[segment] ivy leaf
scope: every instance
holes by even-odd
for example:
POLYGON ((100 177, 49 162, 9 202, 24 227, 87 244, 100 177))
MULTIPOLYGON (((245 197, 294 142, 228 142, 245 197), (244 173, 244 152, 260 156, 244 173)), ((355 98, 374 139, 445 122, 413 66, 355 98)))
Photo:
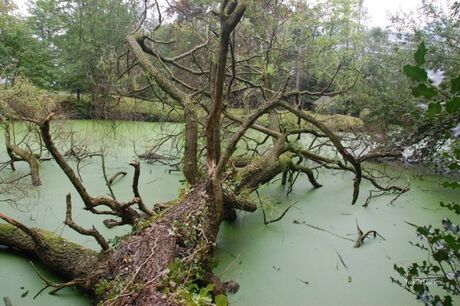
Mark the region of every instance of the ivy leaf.
POLYGON ((440 102, 434 102, 429 104, 427 112, 428 116, 432 117, 440 113, 442 108, 440 102))
POLYGON ((424 293, 425 291, 425 289, 424 285, 423 285, 419 283, 415 283, 413 286, 413 290, 418 294, 420 295, 424 293))
POLYGON ((460 97, 456 97, 446 102, 446 111, 450 114, 452 114, 460 110, 460 97))
POLYGON ((442 202, 441 201, 440 206, 448 209, 451 211, 455 212, 455 214, 460 215, 460 204, 459 204, 455 202, 451 202, 447 203, 442 202))
POLYGON ((456 149, 455 148, 454 153, 456 158, 459 159, 460 159, 460 148, 456 149))
POLYGON ((394 270, 395 270, 402 276, 404 276, 406 273, 404 269, 405 268, 400 267, 395 264, 394 266, 394 270))
POLYGON ((452 297, 447 295, 448 296, 444 296, 444 302, 443 300, 442 305, 446 306, 450 306, 454 305, 452 303, 452 297))
POLYGON ((269 75, 274 75, 275 73, 275 67, 272 65, 268 65, 266 69, 266 73, 269 75))
POLYGON ((433 254, 433 258, 437 261, 439 262, 444 261, 448 261, 449 257, 448 252, 444 251, 445 250, 441 250, 434 253, 433 254))
POLYGON ((414 58, 417 65, 420 66, 424 64, 425 62, 425 57, 427 49, 426 49, 424 41, 423 43, 422 41, 419 45, 417 50, 415 54, 414 53, 414 58))
POLYGON ((217 295, 215 298, 215 302, 216 306, 227 306, 228 304, 227 297, 224 295, 217 295))
POLYGON ((411 267, 409 267, 408 272, 409 273, 413 276, 418 276, 418 268, 419 268, 417 263, 413 263, 411 267))
POLYGON ((209 296, 210 296, 210 292, 214 290, 214 286, 213 284, 209 284, 209 285, 205 287, 200 289, 199 294, 201 297, 205 298, 209 296))
POLYGON ((419 67, 410 65, 408 64, 403 67, 403 70, 406 76, 415 81, 426 82, 428 78, 427 72, 423 69, 419 67))
POLYGON ((429 99, 432 98, 437 95, 437 91, 435 89, 428 87, 424 84, 420 84, 416 87, 412 88, 412 93, 415 97, 419 97, 421 96, 425 97, 429 99))
POLYGON ((453 171, 460 170, 460 163, 452 163, 448 165, 448 168, 453 171))
POLYGON ((425 227, 419 227, 418 226, 417 231, 420 235, 426 236, 424 237, 428 236, 429 232, 427 228, 425 227))
POLYGON ((456 93, 460 92, 460 76, 457 77, 451 80, 451 91, 452 93, 456 93))
POLYGON ((460 247, 460 246, 456 238, 450 235, 447 235, 444 239, 447 244, 449 248, 457 252, 459 251, 460 247))

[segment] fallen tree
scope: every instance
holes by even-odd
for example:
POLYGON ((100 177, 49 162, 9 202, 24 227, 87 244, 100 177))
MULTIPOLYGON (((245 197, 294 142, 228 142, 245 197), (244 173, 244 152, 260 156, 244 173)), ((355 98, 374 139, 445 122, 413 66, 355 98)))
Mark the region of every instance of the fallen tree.
POLYGON ((120 202, 113 196, 92 196, 53 142, 51 128, 54 112, 40 119, 22 118, 38 125, 45 146, 72 184, 83 202, 86 210, 96 214, 109 216, 103 223, 108 227, 130 224, 134 230, 115 245, 110 245, 95 227, 88 229, 82 228, 72 218, 72 203, 70 193, 66 199, 67 210, 65 224, 81 234, 94 237, 101 247, 101 252, 96 252, 67 241, 52 233, 29 227, 3 214, 0 218, 8 223, 0 225, 0 244, 37 256, 45 265, 70 281, 63 284, 47 284, 58 290, 67 286, 76 286, 91 294, 95 301, 103 305, 173 305, 215 303, 224 304, 226 292, 233 292, 236 287, 234 283, 223 283, 212 274, 212 255, 220 225, 225 220, 233 220, 237 217, 236 210, 254 212, 257 208, 250 195, 261 186, 282 175, 282 184, 294 185, 299 174, 305 174, 314 188, 320 188, 315 171, 320 168, 330 168, 350 172, 355 176, 351 204, 358 202, 361 180, 368 180, 379 190, 399 193, 404 191, 402 187, 380 185, 372 175, 363 171, 362 163, 376 157, 384 157, 386 152, 369 152, 357 156, 325 125, 289 102, 292 95, 336 95, 344 90, 328 91, 329 86, 320 92, 288 92, 289 76, 282 82, 278 90, 261 86, 239 87, 249 82, 238 77, 234 50, 234 31, 247 9, 245 0, 222 0, 217 15, 220 30, 216 37, 217 51, 210 54, 214 58, 208 71, 186 67, 180 60, 190 56, 209 45, 209 41, 173 58, 163 56, 148 44, 157 40, 140 32, 140 27, 126 38, 135 64, 128 67, 140 66, 149 82, 154 83, 168 95, 172 106, 183 110, 185 120, 182 168, 188 186, 181 197, 172 202, 149 206, 142 199, 138 186, 140 174, 140 162, 133 162, 134 174, 132 188, 134 197, 128 202, 120 202), (264 98, 259 107, 246 117, 233 116, 225 111, 226 89, 231 92, 233 86, 237 86, 234 90, 257 87, 264 98), (202 90, 195 84, 187 84, 173 73, 173 69, 190 73, 208 81, 195 80, 210 86, 202 90), (298 118, 299 124, 294 127, 283 127, 275 122, 279 111, 290 112, 298 118), (242 142, 252 143, 253 155, 237 156, 235 153, 242 142), (262 126, 257 120, 268 114, 271 118, 271 126, 262 126), (249 133, 250 129, 266 138, 262 141, 255 139, 249 133), (202 289, 205 294, 198 302, 193 295, 202 289), (307 134, 313 137, 308 145, 301 141, 307 134), (205 161, 199 158, 200 150, 205 150, 205 161), (272 145, 265 145, 267 139, 272 139, 272 145))

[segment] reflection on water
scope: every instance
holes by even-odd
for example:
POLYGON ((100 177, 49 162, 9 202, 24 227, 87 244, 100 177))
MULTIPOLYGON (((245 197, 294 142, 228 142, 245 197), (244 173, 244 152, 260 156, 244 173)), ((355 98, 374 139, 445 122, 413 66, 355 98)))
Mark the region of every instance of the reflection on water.
MULTIPOLYGON (((241 306, 274 305, 417 305, 415 299, 390 281, 390 276, 395 276, 392 264, 406 265, 417 259, 427 259, 425 255, 408 243, 417 239, 413 228, 403 221, 420 224, 438 224, 447 211, 438 207, 439 200, 454 199, 459 194, 440 188, 438 177, 415 177, 406 171, 400 181, 411 180, 412 190, 400 197, 394 205, 388 205, 392 198, 384 197, 377 198, 366 208, 350 205, 351 199, 352 178, 348 175, 320 175, 320 181, 325 187, 314 191, 305 179, 301 179, 288 198, 277 182, 265 187, 261 192, 262 202, 274 206, 267 212, 275 219, 293 200, 298 202, 280 222, 265 226, 261 212, 250 214, 242 213, 236 223, 223 225, 219 237, 217 255, 219 262, 215 272, 225 280, 233 279, 241 285, 238 293, 230 298, 231 304, 241 306), (356 239, 356 219, 363 230, 376 229, 385 239, 371 239, 360 249, 353 248, 353 242, 336 236, 356 239)), ((107 237, 112 238, 127 231, 128 227, 109 230, 101 225, 101 218, 84 211, 73 188, 52 160, 41 164, 42 186, 31 191, 14 205, 0 202, 0 210, 32 226, 44 228, 61 234, 66 238, 92 248, 98 248, 92 239, 77 234, 62 225, 65 214, 65 195, 70 191, 74 196, 74 219, 85 228, 94 224, 107 237)), ((121 170, 130 174, 114 183, 114 191, 120 200, 131 200, 131 187, 132 169, 127 163, 135 158, 134 149, 141 154, 144 144, 151 144, 151 139, 171 130, 180 131, 181 125, 164 125, 149 123, 117 123, 84 121, 73 121, 72 125, 76 144, 87 144, 92 151, 105 147, 108 154, 106 161, 109 175, 121 170)), ((89 299, 72 289, 63 290, 56 297, 43 293, 34 300, 34 295, 44 286, 25 258, 0 249, 0 300, 5 296, 9 297, 14 305, 90 305, 89 299)), ((174 199, 181 187, 181 176, 176 172, 168 173, 168 166, 143 163, 140 186, 141 193, 148 204, 174 199)), ((100 160, 92 159, 80 165, 83 180, 91 194, 107 194, 100 168, 100 160)), ((17 163, 18 171, 12 177, 27 173, 29 169, 22 163, 17 163)), ((59 130, 63 141, 70 139, 71 133, 59 130)), ((361 203, 363 203, 369 186, 363 186, 361 203)), ((7 160, 1 147, 2 160, 7 160)), ((452 221, 459 222, 458 218, 451 216, 452 221)))

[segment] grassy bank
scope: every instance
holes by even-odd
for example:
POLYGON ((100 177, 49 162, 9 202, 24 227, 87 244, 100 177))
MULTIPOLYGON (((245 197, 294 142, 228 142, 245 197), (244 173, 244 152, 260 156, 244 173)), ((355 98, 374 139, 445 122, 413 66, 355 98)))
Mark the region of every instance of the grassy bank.
MULTIPOLYGON (((71 113, 73 118, 88 119, 96 118, 105 119, 138 120, 152 122, 183 122, 183 116, 180 110, 173 109, 166 104, 160 102, 156 103, 130 98, 111 99, 110 101, 104 101, 100 102, 99 108, 109 116, 105 117, 103 113, 98 113, 98 106, 90 103, 89 97, 83 97, 78 101, 74 96, 66 95, 56 95, 56 100, 67 112, 71 113)), ((338 131, 344 131, 355 130, 363 128, 364 122, 360 119, 355 117, 337 114, 331 115, 323 115, 305 111, 333 130, 338 131)), ((283 125, 287 127, 297 127, 297 118, 289 112, 280 112, 279 114, 283 125)), ((244 118, 250 116, 253 110, 240 108, 230 108, 229 112, 236 116, 244 118)), ((267 127, 269 123, 268 115, 264 115, 258 121, 258 123, 267 127)))

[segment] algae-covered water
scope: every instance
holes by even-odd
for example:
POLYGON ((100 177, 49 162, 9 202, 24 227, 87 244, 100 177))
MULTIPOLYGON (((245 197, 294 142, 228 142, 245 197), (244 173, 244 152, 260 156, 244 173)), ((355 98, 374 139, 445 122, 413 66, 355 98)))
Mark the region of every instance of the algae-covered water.
MULTIPOLYGON (((390 197, 377 197, 366 209, 360 205, 351 206, 352 176, 327 172, 318 178, 324 187, 314 191, 305 179, 301 178, 288 197, 277 181, 260 191, 261 201, 274 207, 267 209, 268 218, 277 218, 290 203, 297 202, 281 221, 265 226, 261 211, 251 214, 241 213, 236 224, 223 224, 218 240, 216 273, 225 280, 236 280, 240 285, 239 293, 229 297, 231 304, 241 306, 274 305, 418 305, 417 300, 390 281, 390 276, 396 276, 392 265, 407 265, 413 261, 426 259, 427 255, 408 243, 417 239, 414 228, 405 222, 420 224, 438 224, 446 214, 457 224, 460 220, 438 205, 438 201, 460 198, 458 192, 443 189, 439 184, 444 179, 440 177, 416 175, 412 172, 390 169, 393 174, 399 176, 402 184, 411 182, 411 191, 399 198, 392 206, 390 197), (356 238, 356 219, 363 230, 376 229, 384 238, 369 239, 362 248, 353 248, 353 242, 338 237, 333 234, 352 239, 356 238)), ((63 224, 65 213, 65 195, 71 191, 73 198, 73 217, 81 226, 88 227, 94 224, 107 237, 112 238, 129 230, 127 227, 108 230, 101 223, 102 219, 83 210, 81 201, 66 178, 53 161, 41 163, 42 186, 28 190, 26 195, 14 203, 0 202, 1 211, 33 227, 38 227, 57 232, 68 239, 92 248, 98 248, 93 240, 75 233, 63 224)), ((131 186, 132 170, 128 163, 135 158, 134 147, 139 154, 155 138, 172 131, 179 132, 182 126, 169 124, 84 121, 73 121, 65 128, 58 126, 61 143, 69 143, 70 127, 74 133, 74 142, 79 145, 85 143, 92 151, 105 147, 108 176, 120 170, 128 172, 128 176, 117 181, 113 186, 118 200, 131 200, 131 186)), ((42 293, 33 299, 44 285, 26 258, 0 248, 0 305, 4 296, 9 298, 14 305, 90 305, 90 299, 72 289, 65 289, 55 296, 42 293)), ((140 192, 148 204, 175 199, 182 185, 180 173, 168 171, 168 166, 142 163, 140 192)), ((101 170, 100 159, 94 158, 80 163, 82 178, 90 193, 95 195, 107 193, 101 170)), ((25 164, 18 163, 16 173, 2 172, 2 180, 18 177, 29 172, 25 164)), ((364 202, 369 186, 364 184, 360 204, 364 202)), ((0 156, 6 161, 5 150, 1 147, 0 156)), ((60 280, 42 269, 50 279, 60 280)))

